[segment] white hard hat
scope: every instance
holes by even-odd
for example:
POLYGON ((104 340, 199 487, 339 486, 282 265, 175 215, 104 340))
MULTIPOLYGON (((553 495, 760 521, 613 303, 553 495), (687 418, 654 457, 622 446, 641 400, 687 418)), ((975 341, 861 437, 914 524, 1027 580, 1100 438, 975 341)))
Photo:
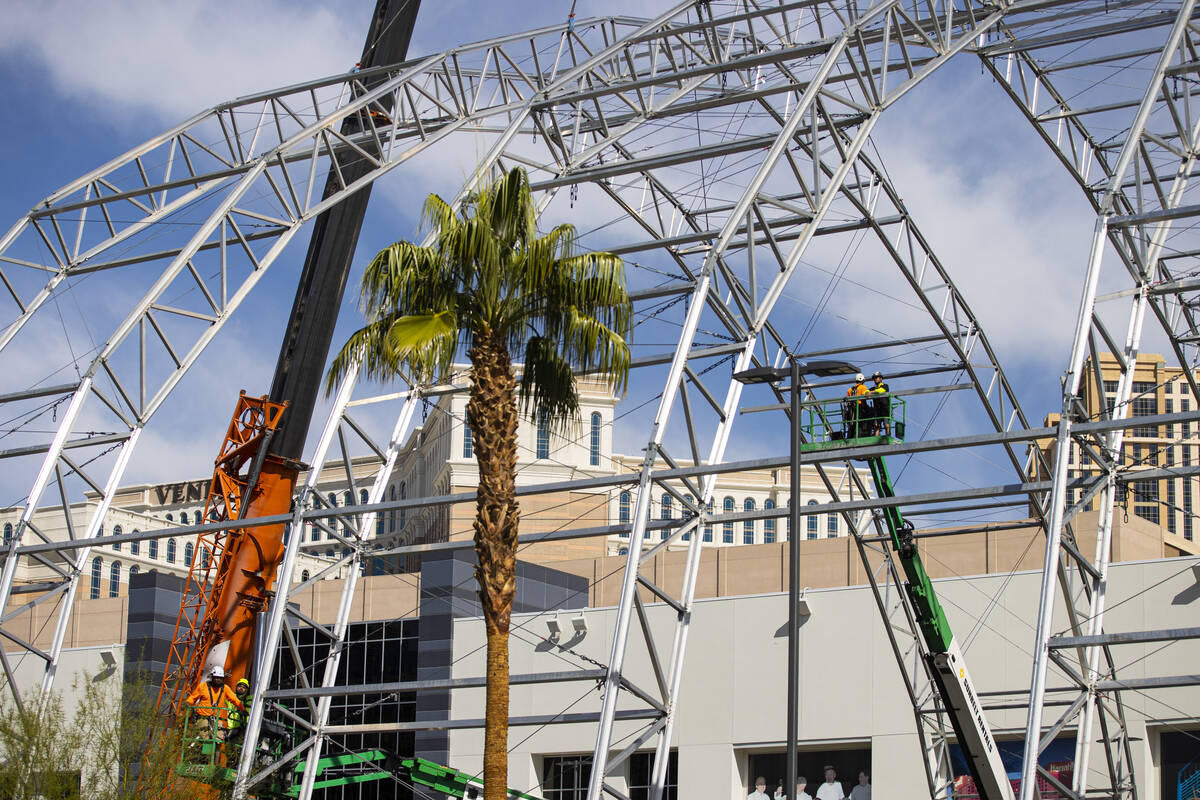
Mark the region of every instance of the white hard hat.
POLYGON ((224 678, 225 674, 224 670, 222 666, 213 666, 210 673, 210 678, 224 678))
POLYGON ((857 373, 855 377, 857 381, 861 382, 865 379, 863 373, 859 372, 861 373, 857 373))

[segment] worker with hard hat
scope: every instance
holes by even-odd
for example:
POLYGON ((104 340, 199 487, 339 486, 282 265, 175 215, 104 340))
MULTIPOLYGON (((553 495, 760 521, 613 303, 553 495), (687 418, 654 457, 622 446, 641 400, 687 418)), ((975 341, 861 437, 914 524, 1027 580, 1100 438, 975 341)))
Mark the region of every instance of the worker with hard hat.
POLYGON ((871 399, 871 414, 874 425, 874 434, 879 435, 890 435, 890 390, 879 371, 875 371, 872 375, 873 384, 870 389, 871 399))
POLYGON ((230 708, 228 715, 229 719, 226 740, 240 740, 244 734, 249 715, 249 711, 252 701, 249 679, 241 678, 234 687, 234 694, 240 704, 240 708, 236 706, 230 708))
POLYGON ((218 665, 211 668, 207 681, 198 685, 186 698, 186 702, 194 711, 196 738, 216 739, 219 729, 228 729, 231 708, 245 712, 244 704, 225 683, 224 667, 218 665))
POLYGON ((843 402, 843 414, 848 438, 856 438, 868 434, 867 427, 870 423, 866 420, 868 409, 865 402, 870 392, 865 385, 865 376, 861 373, 856 373, 855 382, 847 391, 846 398, 843 402))

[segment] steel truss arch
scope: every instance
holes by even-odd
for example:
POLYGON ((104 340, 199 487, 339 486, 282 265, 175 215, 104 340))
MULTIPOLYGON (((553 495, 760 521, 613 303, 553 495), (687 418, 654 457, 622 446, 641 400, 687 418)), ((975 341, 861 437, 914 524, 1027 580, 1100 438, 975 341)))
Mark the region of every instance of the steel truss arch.
MULTIPOLYGON (((604 672, 589 800, 621 795, 604 778, 636 749, 654 742, 653 795, 658 799, 665 779, 702 547, 700 533, 741 405, 741 384, 714 389, 710 375, 733 359, 733 371, 801 356, 796 329, 781 311, 805 261, 823 242, 870 238, 886 271, 915 301, 919 321, 892 342, 867 341, 836 348, 858 358, 925 342, 943 361, 928 372, 960 375, 962 382, 933 388, 947 396, 967 387, 979 432, 1011 434, 1030 427, 981 325, 879 166, 863 152, 876 122, 890 106, 958 53, 973 49, 995 71, 1000 57, 1024 58, 1025 50, 993 39, 1002 34, 1019 43, 1025 19, 1092 19, 1079 2, 948 0, 918 4, 881 0, 858 10, 840 1, 685 2, 652 20, 609 17, 503 37, 390 67, 315 81, 240 99, 205 112, 52 194, 0 239, 0 276, 11 302, 0 350, 36 333, 49 299, 85 277, 157 270, 75 384, 6 396, 18 405, 57 395, 70 404, 53 440, 25 448, 44 457, 0 575, 0 598, 9 603, 19 566, 43 555, 25 549, 35 518, 56 478, 67 515, 65 476, 76 470, 101 496, 80 539, 95 539, 142 429, 306 220, 457 133, 489 136, 490 152, 472 180, 516 164, 527 166, 542 209, 550 215, 580 190, 644 239, 603 242, 611 250, 666 265, 677 273, 672 284, 633 286, 637 309, 649 318, 665 297, 682 301, 674 348, 639 354, 634 363, 643 374, 665 373, 644 461, 628 481, 638 487, 614 639, 604 672), (648 589, 677 611, 670 642, 655 642, 644 624, 641 644, 655 657, 654 687, 625 669, 631 623, 646 615, 638 592, 648 589), (319 170, 344 153, 371 163, 369 175, 326 196, 313 196, 319 170), (640 569, 657 551, 686 544, 687 565, 678 587, 649 587, 640 569), (650 545, 652 495, 666 491, 687 507, 689 519, 650 545), (83 456, 116 446, 104 477, 82 472, 83 456), (713 112, 742 115, 742 126, 705 129, 698 120, 713 112), (97 437, 75 430, 99 414, 119 433, 97 437), (611 754, 615 728, 622 724, 634 744, 611 754), (685 461, 709 471, 665 479, 685 461), (200 228, 170 228, 188 213, 204 220, 200 228), (695 123, 695 137, 683 140, 674 128, 695 123)), ((414 387, 387 442, 367 443, 378 458, 366 511, 345 512, 350 554, 330 566, 356 575, 364 557, 381 552, 370 533, 417 397, 434 387, 414 387)), ((931 797, 945 785, 947 735, 920 667, 901 663, 917 715, 931 797)), ((88 548, 75 546, 59 553, 57 592, 64 597, 44 676, 49 687, 88 548)), ((895 570, 888 566, 873 583, 898 660, 922 646, 918 637, 899 645, 895 631, 914 630, 910 609, 894 595, 895 570)), ((347 460, 354 376, 342 383, 310 474, 319 475, 337 438, 347 460)), ((289 635, 284 616, 299 537, 291 537, 268 627, 269 659, 289 635)), ((850 469, 840 478, 819 464, 820 477, 834 504, 870 497, 871 489, 850 469)), ((1158 211, 1130 203, 1113 227, 1161 226, 1182 208, 1177 198, 1158 211)), ((327 695, 314 695, 305 745, 313 765, 329 732, 327 695)), ((1006 466, 1022 480, 1031 469, 1017 437, 996 440, 1006 466)), ((356 579, 346 580, 337 622, 326 633, 340 653, 356 579)), ((859 511, 838 509, 869 564, 859 511)), ((1039 514, 1048 507, 1041 491, 1023 487, 1015 492, 1039 514)), ((257 734, 266 701, 259 693, 252 708, 247 743, 257 734)), ((262 778, 245 758, 239 773, 239 794, 262 778)), ((1191 308, 1165 312, 1172 324, 1191 326, 1191 308)), ((336 683, 334 658, 315 692, 336 683)), ((1140 292, 1149 308, 1168 287, 1140 292)), ((310 795, 314 777, 306 772, 300 797, 310 795)), ((308 518, 301 502, 292 526, 308 518)), ((1063 499, 1057 472, 1052 498, 1063 499)))

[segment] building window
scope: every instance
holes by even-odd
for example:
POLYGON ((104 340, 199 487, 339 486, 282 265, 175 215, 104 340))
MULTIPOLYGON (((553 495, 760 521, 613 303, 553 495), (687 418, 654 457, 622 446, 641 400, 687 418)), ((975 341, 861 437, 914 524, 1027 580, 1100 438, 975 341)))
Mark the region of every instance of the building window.
POLYGON ((175 539, 173 538, 168 540, 166 548, 166 559, 167 563, 174 564, 176 559, 177 548, 175 539))
POLYGON ((114 561, 111 565, 110 569, 109 584, 109 598, 117 597, 119 594, 121 568, 120 562, 114 561))
POLYGON ((1177 533, 1177 527, 1175 510, 1176 510, 1176 480, 1166 480, 1167 492, 1166 508, 1167 522, 1167 526, 1170 533, 1177 533))
MULTIPOLYGON (((732 521, 723 523, 722 540, 724 544, 734 544, 734 524, 732 521)), ((732 513, 735 509, 735 502, 732 497, 728 496, 723 500, 723 511, 726 513, 732 513)))
MULTIPOLYGON (((673 519, 673 499, 671 495, 667 493, 662 494, 661 509, 661 519, 665 520, 669 520, 673 519)), ((667 534, 664 528, 664 536, 667 534)))
POLYGON ((158 559, 159 545, 158 540, 150 540, 148 544, 148 557, 151 559, 158 559))
MULTIPOLYGON (((619 496, 619 513, 618 517, 620 525, 628 525, 631 521, 631 495, 629 491, 622 491, 619 496)), ((629 530, 622 530, 619 535, 623 538, 628 538, 630 534, 629 530)))
POLYGON ((309 570, 303 570, 301 574, 301 582, 307 582, 310 578, 310 574, 309 570))
POLYGON ((207 568, 210 566, 210 556, 208 548, 202 545, 199 549, 198 558, 199 563, 202 567, 207 568))
POLYGON ((1158 480, 1144 480, 1142 481, 1134 481, 1129 484, 1129 490, 1133 492, 1134 510, 1136 515, 1155 524, 1160 524, 1160 513, 1158 487, 1158 480))
POLYGON ((136 564, 130 566, 129 571, 129 580, 131 581, 134 576, 139 573, 139 568, 136 564))
MULTIPOLYGON (((389 533, 393 533, 396 531, 397 511, 394 509, 388 512, 389 522, 388 520, 389 533)), ((389 499, 394 502, 396 499, 396 486, 392 485, 389 489, 389 499)))
POLYGON ((173 515, 171 513, 167 513, 166 515, 166 519, 169 523, 174 521, 173 515))
POLYGON ((827 516, 827 523, 826 528, 828 537, 835 537, 839 531, 838 516, 832 513, 827 516))
MULTIPOLYGON (((703 542, 713 542, 713 525, 709 523, 704 525, 703 542)), ((711 498, 707 501, 706 508, 707 514, 712 515, 714 508, 714 503, 711 498)))
MULTIPOLYGON (((635 753, 629 759, 629 780, 628 787, 630 800, 649 800, 651 777, 654 758, 654 753, 635 753)), ((667 773, 662 795, 663 800, 677 800, 678 766, 678 754, 677 750, 671 750, 669 754, 667 773)))
POLYGON ((13 536, 13 525, 10 523, 5 523, 3 531, 3 543, 6 547, 11 543, 13 536))
MULTIPOLYGON (((140 554, 140 541, 135 540, 130 543, 130 553, 135 556, 140 554)), ((130 532, 134 534, 140 533, 136 528, 130 532)))
POLYGON ((600 462, 601 440, 601 431, 602 419, 599 412, 593 412, 591 416, 590 448, 590 465, 595 466, 599 466, 600 462))
MULTIPOLYGON (((764 519, 763 526, 764 534, 763 543, 774 543, 776 540, 776 520, 773 518, 764 519)), ((764 500, 764 510, 775 510, 775 502, 771 499, 764 500)))
MULTIPOLYGON (((743 544, 755 544, 755 524, 753 520, 745 520, 743 524, 743 544)), ((750 512, 755 510, 756 504, 753 498, 746 498, 743 505, 744 511, 750 512)))
MULTIPOLYGON (((337 531, 338 522, 335 516, 325 517, 325 521, 328 526, 331 535, 337 531)), ((335 492, 331 492, 328 497, 328 506, 330 510, 338 508, 337 496, 335 492)), ((322 529, 318 526, 314 526, 312 541, 320 541, 322 534, 322 529)))
POLYGON ((540 413, 537 421, 536 442, 536 458, 541 459, 549 458, 549 444, 550 440, 549 421, 548 416, 544 413, 540 413))
MULTIPOLYGON (((695 497, 689 493, 685 495, 686 501, 685 503, 681 503, 681 518, 686 519, 690 511, 695 505, 695 497)), ((682 537, 683 541, 690 541, 691 537, 691 532, 689 531, 684 533, 682 537)))
MULTIPOLYGON (((818 535, 818 519, 816 514, 809 514, 806 519, 806 523, 807 539, 816 539, 818 535)), ((814 499, 808 501, 807 506, 813 506, 817 505, 817 501, 814 499)))
MULTIPOLYGON (((1130 412, 1130 416, 1151 416, 1158 413, 1157 398, 1157 386, 1152 382, 1144 382, 1134 381, 1132 390, 1130 412)), ((1158 437, 1158 431, 1157 426, 1137 426, 1132 431, 1132 435, 1142 437, 1158 437)))
POLYGON ((90 594, 90 599, 99 599, 101 594, 102 569, 103 571, 102 560, 100 557, 95 557, 92 563, 90 594))
POLYGON ((786 534, 786 538, 789 542, 792 538, 792 516, 790 511, 791 507, 791 500, 790 497, 787 501, 788 515, 787 515, 785 528, 786 534))
POLYGON ((186 542, 184 549, 184 563, 190 567, 192 566, 194 559, 194 545, 190 542, 186 542))
POLYGON ((468 459, 473 457, 473 435, 469 423, 464 420, 463 427, 463 439, 462 458, 468 459))
POLYGON ((592 765, 592 755, 585 756, 568 756, 546 757, 543 763, 542 786, 542 797, 546 800, 586 800, 592 765))
MULTIPOLYGON (((401 508, 400 510, 399 525, 402 531, 406 525, 407 512, 407 508, 401 508)), ((407 499, 406 481, 400 484, 399 495, 399 499, 402 501, 407 499)))
MULTIPOLYGON (((123 530, 121 525, 115 525, 113 529, 113 536, 119 536, 123 534, 123 530)), ((113 543, 113 550, 120 551, 122 546, 120 542, 113 543)))

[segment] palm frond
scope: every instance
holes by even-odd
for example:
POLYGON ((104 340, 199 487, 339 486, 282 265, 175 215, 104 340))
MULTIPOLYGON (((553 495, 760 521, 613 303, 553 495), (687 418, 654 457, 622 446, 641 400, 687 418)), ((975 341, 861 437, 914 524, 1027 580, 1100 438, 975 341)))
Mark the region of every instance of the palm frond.
POLYGON ((454 294, 454 277, 445 260, 437 250, 401 241, 393 244, 379 252, 364 271, 360 304, 368 316, 393 313, 406 314, 428 313, 447 308, 454 294))
POLYGON ((551 429, 561 432, 577 417, 579 409, 579 397, 572 365, 560 356, 553 341, 544 337, 534 336, 526 344, 524 362, 519 391, 523 409, 527 415, 534 419, 545 418, 551 429))

